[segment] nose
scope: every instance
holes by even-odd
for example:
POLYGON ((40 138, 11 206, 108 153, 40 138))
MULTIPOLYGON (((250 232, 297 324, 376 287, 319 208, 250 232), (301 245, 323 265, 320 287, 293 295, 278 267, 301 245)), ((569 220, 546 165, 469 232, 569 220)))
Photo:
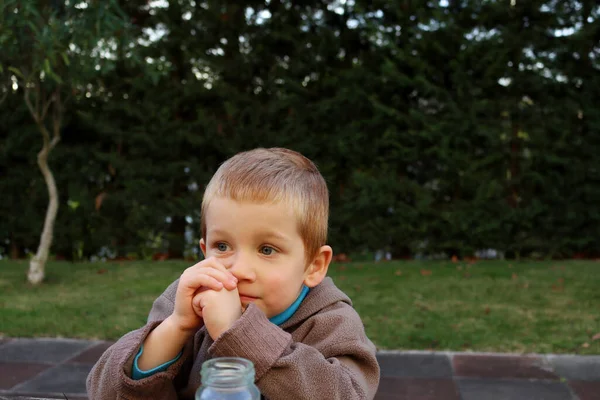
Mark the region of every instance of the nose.
POLYGON ((248 281, 252 282, 256 279, 256 275, 251 261, 249 257, 241 253, 237 253, 235 256, 230 259, 230 263, 229 270, 238 280, 238 282, 243 281, 248 281))

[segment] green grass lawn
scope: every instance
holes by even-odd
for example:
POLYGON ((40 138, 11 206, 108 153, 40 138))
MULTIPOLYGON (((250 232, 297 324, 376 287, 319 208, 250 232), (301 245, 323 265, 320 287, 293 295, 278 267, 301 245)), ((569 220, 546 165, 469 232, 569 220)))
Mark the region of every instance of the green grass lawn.
MULTIPOLYGON (((330 273, 337 285, 351 297, 365 324, 368 335, 380 349, 419 349, 518 352, 600 354, 600 339, 592 340, 600 331, 600 262, 510 262, 492 261, 475 263, 427 262, 352 263, 331 265, 330 273)), ((38 336, 116 339, 126 332, 143 325, 153 301, 189 264, 184 262, 73 263, 49 262, 47 281, 39 287, 28 286, 25 277, 28 262, 0 261, 0 335, 29 337, 38 336)))

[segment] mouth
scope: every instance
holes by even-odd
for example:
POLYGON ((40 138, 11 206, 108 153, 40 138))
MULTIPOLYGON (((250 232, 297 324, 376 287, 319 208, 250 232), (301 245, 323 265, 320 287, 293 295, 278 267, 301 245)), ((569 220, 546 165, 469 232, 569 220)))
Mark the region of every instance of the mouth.
POLYGON ((257 300, 257 297, 247 295, 243 294, 240 294, 239 297, 241 302, 244 303, 249 303, 254 301, 257 300))

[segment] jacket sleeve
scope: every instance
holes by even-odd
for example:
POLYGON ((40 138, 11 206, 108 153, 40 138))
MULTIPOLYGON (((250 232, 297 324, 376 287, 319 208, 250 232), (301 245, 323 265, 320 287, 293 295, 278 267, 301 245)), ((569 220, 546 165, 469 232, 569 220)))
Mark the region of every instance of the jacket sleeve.
POLYGON ((292 335, 270 322, 256 306, 251 305, 237 322, 216 340, 208 351, 213 357, 232 356, 245 357, 255 364, 256 381, 262 395, 271 400, 284 399, 371 399, 375 396, 379 382, 379 368, 376 357, 376 348, 364 333, 364 328, 359 316, 350 306, 342 313, 325 311, 312 317, 307 323, 312 324, 309 334, 299 342, 294 342, 292 335))
POLYGON ((172 313, 174 304, 166 295, 169 291, 175 290, 178 282, 176 281, 155 301, 149 315, 147 324, 142 328, 128 333, 107 349, 92 369, 87 378, 86 385, 89 398, 94 400, 113 399, 156 399, 173 400, 177 399, 178 377, 183 376, 193 349, 193 338, 185 345, 182 356, 166 370, 140 380, 131 379, 133 360, 145 339, 151 331, 172 313))

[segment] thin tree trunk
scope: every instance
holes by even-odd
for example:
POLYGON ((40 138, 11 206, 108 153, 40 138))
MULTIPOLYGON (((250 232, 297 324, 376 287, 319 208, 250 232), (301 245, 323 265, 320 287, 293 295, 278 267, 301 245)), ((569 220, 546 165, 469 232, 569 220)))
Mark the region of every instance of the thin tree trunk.
MULTIPOLYGON (((49 99, 42 111, 38 106, 34 107, 29 98, 29 93, 27 90, 25 98, 28 107, 43 137, 43 146, 38 154, 37 159, 38 165, 43 176, 48 190, 49 198, 49 202, 45 218, 39 246, 35 256, 31 260, 27 276, 30 283, 34 285, 40 284, 43 280, 45 276, 45 265, 47 261, 51 245, 52 245, 54 224, 59 206, 58 193, 54 177, 48 165, 48 157, 52 149, 57 145, 60 140, 60 130, 62 119, 62 105, 57 92, 49 99), (51 104, 53 104, 52 123, 53 121, 53 135, 51 139, 47 128, 44 123, 45 116, 51 104)), ((35 86, 38 91, 40 86, 35 86)))
POLYGON ((43 175, 48 189, 49 199, 49 203, 46 214, 42 233, 39 246, 35 256, 31 259, 28 274, 28 281, 34 285, 40 284, 43 280, 45 275, 45 265, 47 261, 51 244, 52 246, 54 224, 58 209, 58 194, 56 184, 52 173, 47 162, 50 150, 50 146, 44 146, 38 154, 38 165, 43 175))

